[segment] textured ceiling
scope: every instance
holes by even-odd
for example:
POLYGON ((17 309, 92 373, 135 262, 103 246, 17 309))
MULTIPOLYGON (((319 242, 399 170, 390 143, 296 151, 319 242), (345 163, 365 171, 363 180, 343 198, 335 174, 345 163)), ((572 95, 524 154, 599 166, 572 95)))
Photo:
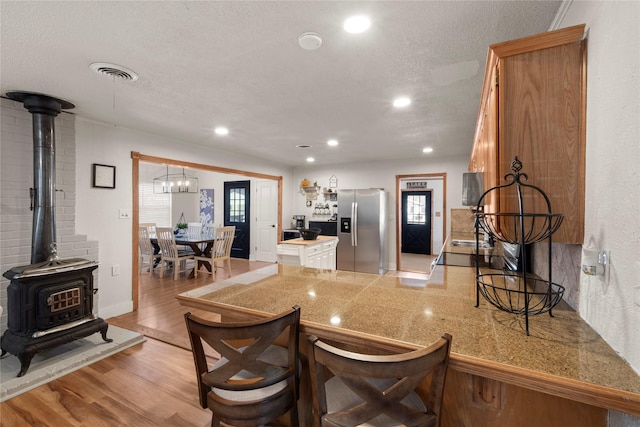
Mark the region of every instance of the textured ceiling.
POLYGON ((74 113, 82 117, 168 136, 185 144, 195 144, 248 154, 294 166, 302 165, 306 156, 315 156, 317 164, 416 158, 424 146, 434 147, 433 157, 470 153, 478 108, 488 45, 549 30, 560 5, 560 1, 471 1, 309 2, 161 1, 90 2, 84 1, 42 2, 1 0, 1 94, 14 90, 41 92, 75 103, 74 113), (135 83, 117 80, 92 72, 88 66, 95 61, 123 65, 141 75, 135 83), (370 31, 357 35, 345 33, 341 22, 353 14, 368 14, 373 22, 370 31), (305 51, 297 45, 297 36, 310 30, 323 36, 323 45, 316 51, 305 51), (407 95, 414 101, 402 111, 391 107, 393 97, 407 95), (221 124, 231 129, 227 137, 215 136, 211 130, 221 124), (330 137, 341 141, 336 149, 325 146, 330 137), (297 149, 298 144, 312 145, 310 149, 297 149))

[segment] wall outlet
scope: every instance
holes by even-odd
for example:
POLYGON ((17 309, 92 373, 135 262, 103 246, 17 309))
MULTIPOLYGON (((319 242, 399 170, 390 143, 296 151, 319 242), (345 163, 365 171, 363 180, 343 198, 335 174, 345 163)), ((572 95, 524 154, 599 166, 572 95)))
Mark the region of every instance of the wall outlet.
POLYGON ((640 306, 640 286, 636 286, 633 290, 633 298, 636 305, 640 306))
POLYGON ((118 276, 120 273, 120 266, 118 265, 113 265, 112 268, 112 276, 118 276))

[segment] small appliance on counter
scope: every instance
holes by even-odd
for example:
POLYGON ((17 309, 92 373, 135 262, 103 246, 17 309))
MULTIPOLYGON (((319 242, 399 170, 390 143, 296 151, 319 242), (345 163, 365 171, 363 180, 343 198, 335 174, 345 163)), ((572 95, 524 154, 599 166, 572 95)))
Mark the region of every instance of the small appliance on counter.
POLYGON ((330 218, 330 221, 337 221, 337 214, 338 206, 337 204, 333 204, 332 209, 332 214, 330 218))
POLYGON ((305 215, 293 215, 292 220, 291 228, 294 229, 299 230, 305 228, 305 215))
POLYGON ((299 229, 286 229, 282 231, 282 239, 283 241, 295 239, 301 237, 301 234, 299 229))

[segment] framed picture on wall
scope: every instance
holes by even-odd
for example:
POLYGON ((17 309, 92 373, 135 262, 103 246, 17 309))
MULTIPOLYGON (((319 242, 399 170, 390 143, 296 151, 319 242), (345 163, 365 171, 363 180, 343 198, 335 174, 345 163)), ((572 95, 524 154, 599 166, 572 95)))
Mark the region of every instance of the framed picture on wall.
POLYGON ((116 167, 114 166, 98 164, 93 164, 93 182, 92 186, 96 188, 102 188, 115 189, 116 179, 116 167))

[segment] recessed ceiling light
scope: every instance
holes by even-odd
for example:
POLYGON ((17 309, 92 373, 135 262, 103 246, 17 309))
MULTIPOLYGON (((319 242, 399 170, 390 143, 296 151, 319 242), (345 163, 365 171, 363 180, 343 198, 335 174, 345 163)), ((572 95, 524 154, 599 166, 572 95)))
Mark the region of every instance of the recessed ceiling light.
POLYGON ((228 135, 229 131, 227 128, 223 127, 216 127, 214 130, 214 132, 218 135, 228 135))
POLYGON ((327 141, 327 144, 330 146, 336 146, 338 145, 338 141, 335 139, 331 139, 327 141))
POLYGON ((349 18, 345 21, 343 26, 346 31, 350 33, 361 33, 370 28, 371 22, 368 17, 364 16, 354 16, 349 18))
POLYGON ((393 106, 399 108, 405 107, 411 104, 411 100, 407 97, 399 97, 401 98, 396 98, 393 102, 393 106))
POLYGON ((322 38, 316 33, 311 32, 307 32, 302 34, 298 38, 298 43, 300 47, 306 50, 315 50, 319 48, 322 44, 322 38))
POLYGON ((432 153, 434 151, 433 148, 429 147, 427 147, 422 150, 424 154, 425 153, 432 153))
POLYGON ((307 162, 311 163, 315 161, 315 158, 311 157, 307 157, 306 160, 307 162))

